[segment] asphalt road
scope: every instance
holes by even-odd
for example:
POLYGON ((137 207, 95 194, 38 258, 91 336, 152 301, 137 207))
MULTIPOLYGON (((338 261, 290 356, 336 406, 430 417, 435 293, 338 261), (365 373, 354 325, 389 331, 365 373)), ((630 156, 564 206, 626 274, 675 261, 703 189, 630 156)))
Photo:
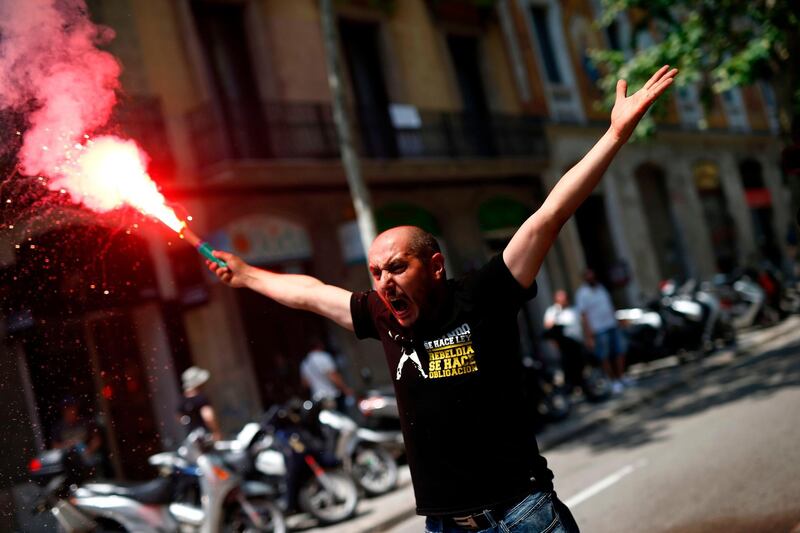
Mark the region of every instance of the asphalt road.
MULTIPOLYGON (((796 343, 783 349, 738 359, 724 368, 702 376, 667 395, 623 415, 585 435, 545 453, 556 475, 556 488, 561 499, 568 503, 584 533, 650 532, 654 533, 747 532, 800 532, 800 347, 796 343)), ((390 529, 391 533, 423 532, 423 518, 414 517, 390 529)))

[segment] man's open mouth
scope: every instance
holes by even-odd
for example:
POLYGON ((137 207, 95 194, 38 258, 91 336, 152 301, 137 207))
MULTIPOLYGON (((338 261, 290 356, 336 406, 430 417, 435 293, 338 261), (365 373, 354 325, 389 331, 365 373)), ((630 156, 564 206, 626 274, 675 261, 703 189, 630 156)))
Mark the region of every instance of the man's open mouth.
POLYGON ((402 298, 390 298, 389 302, 393 310, 398 313, 403 313, 409 309, 409 305, 408 301, 402 298))

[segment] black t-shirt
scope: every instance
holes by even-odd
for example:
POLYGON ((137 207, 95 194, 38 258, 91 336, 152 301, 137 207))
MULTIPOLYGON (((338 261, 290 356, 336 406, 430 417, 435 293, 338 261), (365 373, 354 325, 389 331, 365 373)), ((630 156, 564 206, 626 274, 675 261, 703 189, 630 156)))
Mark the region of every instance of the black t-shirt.
POLYGON ((209 429, 202 418, 201 411, 204 406, 210 405, 207 397, 202 392, 190 397, 183 397, 179 406, 179 413, 181 416, 181 422, 186 428, 187 434, 198 428, 202 428, 209 432, 209 429))
POLYGON ((524 401, 517 315, 522 304, 536 294, 536 284, 526 290, 520 287, 499 255, 477 272, 455 280, 449 280, 444 311, 435 323, 419 321, 410 328, 401 327, 374 290, 354 293, 351 299, 351 311, 356 335, 360 338, 376 338, 382 342, 397 396, 401 422, 417 503, 417 513, 423 515, 456 515, 477 512, 526 493, 535 485, 550 489, 553 476, 539 452, 532 429, 531 417, 524 401))

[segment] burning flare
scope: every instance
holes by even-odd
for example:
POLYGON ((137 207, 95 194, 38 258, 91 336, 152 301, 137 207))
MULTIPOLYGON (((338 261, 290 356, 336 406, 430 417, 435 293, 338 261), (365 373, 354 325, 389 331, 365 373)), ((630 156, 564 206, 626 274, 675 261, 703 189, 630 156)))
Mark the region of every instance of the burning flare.
POLYGON ((119 208, 126 204, 135 208, 147 215, 157 218, 176 232, 180 233, 185 224, 166 203, 165 199, 146 170, 147 156, 134 141, 111 136, 104 136, 73 146, 77 156, 73 157, 72 151, 68 151, 66 155, 68 159, 61 171, 61 177, 52 181, 52 187, 66 189, 76 202, 80 202, 95 211, 104 212, 119 208))
POLYGON ((69 192, 74 201, 81 203, 98 212, 105 212, 129 205, 146 215, 157 218, 197 249, 199 253, 209 260, 226 267, 225 262, 213 256, 213 248, 190 230, 184 221, 180 220, 173 209, 168 206, 165 199, 146 170, 147 156, 133 140, 126 140, 113 136, 102 136, 92 140, 87 137, 85 144, 76 144, 65 151, 63 165, 54 169, 55 178, 49 183, 51 189, 69 192))

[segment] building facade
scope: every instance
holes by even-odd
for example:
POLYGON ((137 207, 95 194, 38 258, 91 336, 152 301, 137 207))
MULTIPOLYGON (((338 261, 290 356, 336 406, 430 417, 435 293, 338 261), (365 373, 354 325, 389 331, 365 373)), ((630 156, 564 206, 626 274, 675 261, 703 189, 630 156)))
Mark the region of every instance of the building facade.
MULTIPOLYGON (((302 392, 297 369, 312 337, 323 338, 343 359, 345 373, 357 389, 390 381, 378 342, 357 343, 350 333, 307 313, 286 309, 256 294, 225 288, 208 275, 195 252, 155 223, 99 219, 76 210, 59 209, 7 231, 0 251, 6 278, 52 296, 6 290, 0 396, 13 414, 1 447, 0 470, 11 483, 23 478, 29 456, 48 445, 62 397, 79 394, 85 410, 101 417, 114 474, 129 477, 143 475, 143 457, 183 436, 177 417, 180 371, 195 363, 212 371, 208 391, 227 431, 235 430, 272 403, 302 392), (43 257, 55 267, 41 274, 43 257)), ((379 230, 400 224, 416 224, 434 233, 444 246, 451 276, 471 271, 498 251, 564 172, 582 157, 607 126, 607 113, 595 109, 597 73, 585 55, 588 47, 617 46, 628 25, 622 20, 607 32, 593 26, 598 8, 593 0, 498 0, 492 5, 451 0, 353 1, 335 3, 349 111, 379 230)), ((318 4, 313 0, 91 0, 92 20, 113 28, 117 37, 108 47, 122 62, 125 94, 116 120, 152 155, 151 170, 167 196, 193 217, 192 227, 219 248, 230 250, 256 265, 283 272, 306 273, 355 291, 370 287, 333 125, 318 4)), ((624 147, 597 191, 565 227, 539 276, 540 294, 521 315, 524 353, 535 352, 541 315, 556 288, 575 289, 587 264, 610 286, 619 304, 641 302, 666 277, 706 277, 762 256, 785 259, 789 209, 779 170, 774 110, 768 87, 748 87, 719 99, 711 113, 704 112, 690 88, 673 92, 670 111, 654 139, 624 147)))

